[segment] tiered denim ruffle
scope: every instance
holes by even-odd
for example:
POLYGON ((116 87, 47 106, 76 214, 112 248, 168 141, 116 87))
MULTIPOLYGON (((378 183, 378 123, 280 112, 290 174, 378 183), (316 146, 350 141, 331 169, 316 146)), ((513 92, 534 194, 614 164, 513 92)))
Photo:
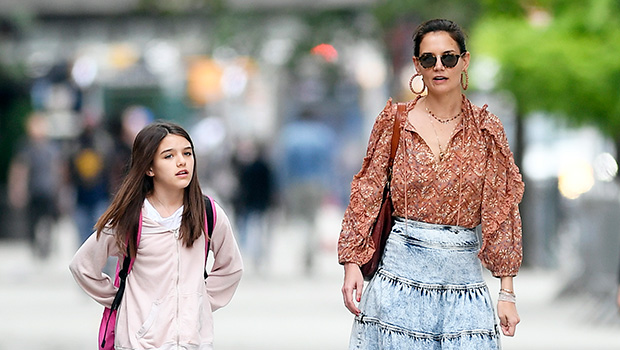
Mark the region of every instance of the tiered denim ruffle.
POLYGON ((437 225, 407 220, 397 219, 388 240, 379 270, 366 288, 360 304, 361 314, 355 318, 349 349, 377 350, 382 349, 424 350, 442 349, 476 350, 499 349, 499 332, 495 317, 493 304, 481 271, 481 264, 478 258, 479 240, 474 230, 455 226, 437 225))

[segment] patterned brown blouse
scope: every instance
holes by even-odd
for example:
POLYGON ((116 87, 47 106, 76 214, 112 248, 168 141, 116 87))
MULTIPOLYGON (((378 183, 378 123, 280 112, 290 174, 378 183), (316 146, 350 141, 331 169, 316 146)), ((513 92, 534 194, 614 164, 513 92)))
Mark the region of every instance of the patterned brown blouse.
MULTIPOLYGON (((484 265, 495 277, 516 275, 522 260, 522 243, 521 220, 518 206, 524 191, 524 185, 518 168, 515 164, 501 122, 497 117, 486 110, 486 105, 481 108, 474 105, 463 95, 463 116, 461 125, 456 127, 443 160, 436 160, 433 153, 408 120, 403 122, 401 135, 393 166, 392 189, 394 215, 424 222, 462 226, 472 228, 482 224, 482 244, 478 255, 484 265)), ((366 155, 359 173, 353 178, 349 205, 345 212, 338 244, 339 263, 351 262, 361 265, 369 260, 375 249, 369 234, 371 227, 380 209, 384 185, 387 178, 387 170, 396 105, 390 99, 376 120, 372 130, 366 155)), ((419 99, 407 102, 407 111, 412 110, 419 99)))

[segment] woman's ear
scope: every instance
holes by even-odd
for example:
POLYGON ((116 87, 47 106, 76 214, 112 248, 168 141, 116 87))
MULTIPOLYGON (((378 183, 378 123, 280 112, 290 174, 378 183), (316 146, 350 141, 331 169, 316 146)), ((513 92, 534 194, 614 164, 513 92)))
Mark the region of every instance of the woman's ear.
POLYGON ((414 56, 413 55, 412 60, 414 65, 415 73, 419 73, 422 72, 422 68, 419 64, 419 63, 418 59, 414 56))
POLYGON ((154 176, 154 172, 153 172, 152 168, 150 168, 146 171, 146 175, 150 177, 153 177, 154 176))
POLYGON ((464 63, 464 68, 462 69, 466 70, 468 69, 470 61, 470 55, 469 51, 466 51, 462 58, 462 59, 464 63))

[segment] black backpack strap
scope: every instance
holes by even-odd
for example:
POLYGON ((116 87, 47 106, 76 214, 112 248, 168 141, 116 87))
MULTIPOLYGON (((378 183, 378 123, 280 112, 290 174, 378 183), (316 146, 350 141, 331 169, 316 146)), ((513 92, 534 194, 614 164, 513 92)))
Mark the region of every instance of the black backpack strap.
MULTIPOLYGON (((207 234, 205 252, 205 265, 209 252, 211 238, 213 233, 214 225, 214 213, 215 209, 212 204, 212 200, 208 196, 204 196, 205 206, 207 234)), ((204 276, 205 280, 208 276, 206 269, 206 265, 205 267, 204 276)))
MULTIPOLYGON (((126 283, 126 280, 136 258, 131 258, 130 256, 129 239, 127 239, 127 250, 123 260, 122 269, 118 272, 119 282, 119 286, 111 307, 111 310, 117 310, 120 305, 124 292, 126 283)), ((141 211, 138 224, 138 230, 136 234, 136 246, 139 246, 142 230, 142 220, 143 218, 141 211)))
MULTIPOLYGON (((126 282, 126 278, 129 272, 131 260, 129 253, 129 246, 127 249, 127 255, 124 257, 122 269, 118 272, 119 280, 119 286, 112 303, 110 310, 115 312, 119 307, 124 293, 126 282)), ((108 328, 112 312, 110 312, 106 321, 106 324, 104 332, 106 335, 108 332, 108 328)), ((106 337, 104 336, 101 345, 100 343, 99 349, 105 348, 106 341, 106 337)))
POLYGON ((129 272, 129 268, 131 260, 129 251, 129 247, 127 247, 127 252, 125 257, 123 261, 122 268, 119 272, 119 286, 117 292, 110 308, 112 310, 117 310, 120 305, 124 292, 126 283, 126 279, 129 272))

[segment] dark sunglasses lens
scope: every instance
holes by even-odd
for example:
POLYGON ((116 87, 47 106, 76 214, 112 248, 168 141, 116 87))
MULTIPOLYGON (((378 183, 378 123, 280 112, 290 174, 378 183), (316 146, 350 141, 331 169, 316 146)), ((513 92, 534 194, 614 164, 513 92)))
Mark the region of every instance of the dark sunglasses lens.
POLYGON ((458 62, 458 60, 460 56, 452 54, 445 54, 441 56, 441 61, 444 66, 448 68, 451 68, 455 67, 458 62))
MULTIPOLYGON (((436 62, 436 57, 432 55, 428 54, 424 55, 422 55, 419 59, 419 61, 422 67, 425 68, 429 68, 435 66, 436 62)), ((442 61, 443 63, 443 58, 442 61)))

